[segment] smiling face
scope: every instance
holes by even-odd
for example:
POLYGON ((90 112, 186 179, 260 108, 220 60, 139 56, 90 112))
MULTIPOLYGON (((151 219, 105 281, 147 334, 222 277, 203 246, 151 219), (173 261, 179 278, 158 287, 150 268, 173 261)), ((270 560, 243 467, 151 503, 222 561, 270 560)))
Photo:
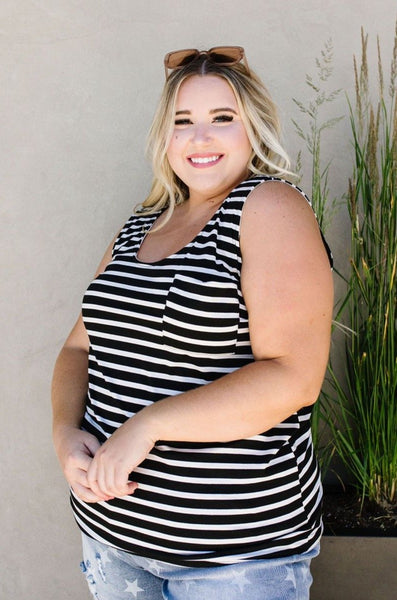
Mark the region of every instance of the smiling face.
POLYGON ((174 131, 167 152, 168 160, 172 169, 188 188, 190 200, 200 199, 223 200, 234 187, 248 176, 248 165, 252 150, 240 113, 234 93, 229 84, 221 77, 210 75, 200 76, 196 75, 184 80, 177 95, 174 131))

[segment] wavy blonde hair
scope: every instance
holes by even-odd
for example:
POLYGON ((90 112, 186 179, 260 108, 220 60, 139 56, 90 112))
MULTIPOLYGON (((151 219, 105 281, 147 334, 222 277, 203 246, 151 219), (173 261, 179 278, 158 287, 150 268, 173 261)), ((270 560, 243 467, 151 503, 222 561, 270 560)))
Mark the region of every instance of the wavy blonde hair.
POLYGON ((248 165, 249 173, 280 176, 294 176, 289 170, 290 161, 280 142, 280 124, 276 107, 265 87, 256 74, 240 63, 226 66, 214 63, 205 54, 184 67, 173 71, 167 79, 149 131, 147 143, 147 155, 151 161, 154 176, 150 193, 143 203, 136 207, 136 212, 150 214, 168 207, 167 221, 176 205, 183 203, 188 197, 189 191, 186 185, 172 170, 167 157, 167 149, 173 135, 177 94, 183 82, 189 77, 196 75, 204 76, 213 75, 223 78, 231 87, 235 95, 243 123, 252 147, 252 152, 248 165))

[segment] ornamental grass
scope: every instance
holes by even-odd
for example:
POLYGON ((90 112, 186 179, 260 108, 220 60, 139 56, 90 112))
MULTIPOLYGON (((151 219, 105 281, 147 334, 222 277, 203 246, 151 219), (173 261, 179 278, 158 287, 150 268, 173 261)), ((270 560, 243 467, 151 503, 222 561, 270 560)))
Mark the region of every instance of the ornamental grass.
POLYGON ((354 105, 349 102, 354 161, 353 175, 349 183, 347 203, 351 234, 350 268, 347 278, 347 291, 339 312, 351 332, 345 339, 346 372, 339 376, 330 365, 329 372, 329 390, 326 394, 326 420, 331 430, 332 443, 348 472, 363 501, 367 499, 387 508, 397 503, 397 317, 396 303, 397 237, 396 181, 397 177, 397 120, 396 97, 397 67, 397 25, 388 86, 385 82, 378 39, 378 81, 376 102, 372 102, 367 54, 368 36, 361 30, 361 63, 354 58, 354 67, 356 94, 354 105))

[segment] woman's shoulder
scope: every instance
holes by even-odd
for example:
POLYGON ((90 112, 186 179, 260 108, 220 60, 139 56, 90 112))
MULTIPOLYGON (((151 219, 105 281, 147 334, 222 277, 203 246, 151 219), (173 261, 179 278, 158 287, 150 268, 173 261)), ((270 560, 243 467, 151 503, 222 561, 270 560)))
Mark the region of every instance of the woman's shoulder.
POLYGON ((247 190, 250 197, 253 195, 271 200, 272 197, 282 195, 287 198, 303 198, 311 207, 311 203, 310 199, 302 189, 295 183, 285 178, 269 175, 254 175, 238 184, 233 191, 232 194, 247 190))
POLYGON ((285 207, 290 204, 290 208, 294 210, 298 209, 300 204, 312 210, 311 201, 304 191, 294 183, 286 179, 279 177, 267 175, 255 175, 239 183, 230 193, 225 203, 225 208, 239 206, 241 210, 249 210, 253 205, 258 204, 258 209, 267 212, 274 204, 285 207))
POLYGON ((244 218, 253 222, 253 227, 257 221, 257 227, 261 227, 266 223, 268 227, 284 230, 288 226, 295 227, 303 221, 308 221, 313 224, 317 225, 315 217, 308 198, 301 190, 291 183, 281 179, 272 178, 274 179, 267 179, 257 183, 247 197, 244 206, 244 218))
POLYGON ((252 240, 256 238, 263 241, 270 240, 273 245, 281 250, 281 246, 294 252, 296 248, 311 244, 316 245, 316 240, 321 241, 326 251, 330 265, 332 266, 332 255, 319 227, 317 219, 307 195, 295 184, 283 179, 275 177, 266 177, 256 179, 256 184, 246 198, 242 215, 242 224, 241 228, 242 244, 250 244, 252 240), (266 231, 266 236, 262 235, 266 231))

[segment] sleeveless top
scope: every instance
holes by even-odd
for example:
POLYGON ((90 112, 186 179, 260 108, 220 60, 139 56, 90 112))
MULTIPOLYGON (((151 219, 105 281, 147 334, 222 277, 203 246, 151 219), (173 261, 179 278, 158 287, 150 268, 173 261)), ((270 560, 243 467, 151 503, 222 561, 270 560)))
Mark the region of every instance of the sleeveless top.
MULTIPOLYGON (((234 189, 198 235, 181 250, 155 263, 139 262, 137 253, 145 235, 160 213, 135 215, 128 220, 114 244, 112 261, 88 288, 83 301, 83 319, 90 339, 89 362, 89 383, 83 427, 103 442, 127 419, 152 402, 204 385, 253 361, 248 328, 248 317, 240 284, 241 259, 239 236, 241 214, 247 196, 257 185, 277 178, 262 176, 243 181, 234 189)), ((313 451, 310 426, 311 407, 304 407, 264 434, 227 443, 157 442, 148 456, 129 477, 140 485, 133 495, 93 504, 84 503, 72 493, 71 500, 75 518, 83 532, 101 542, 131 553, 181 566, 207 567, 247 560, 280 557, 308 551, 318 542, 321 534, 321 486, 318 467, 313 451)))

